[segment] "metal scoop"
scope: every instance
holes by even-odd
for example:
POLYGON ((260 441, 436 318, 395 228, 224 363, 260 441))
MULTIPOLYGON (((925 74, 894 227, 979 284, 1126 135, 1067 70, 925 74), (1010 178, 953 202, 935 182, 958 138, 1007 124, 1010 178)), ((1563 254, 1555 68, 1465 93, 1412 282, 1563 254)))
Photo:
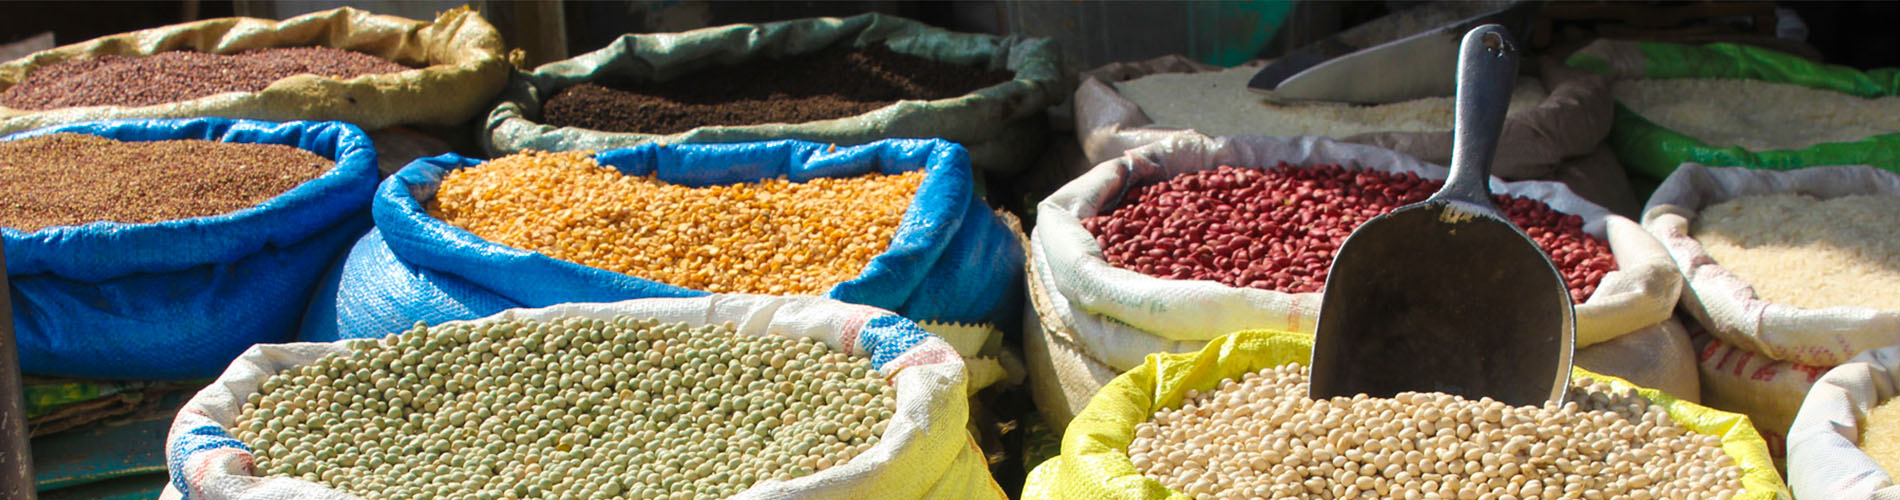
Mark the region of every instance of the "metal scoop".
POLYGON ((1454 146, 1450 175, 1443 187, 1426 201, 1403 207, 1359 226, 1337 251, 1325 287, 1311 362, 1310 397, 1391 396, 1404 391, 1442 392, 1474 399, 1485 396, 1513 405, 1534 405, 1561 400, 1566 389, 1574 338, 1574 315, 1570 297, 1560 274, 1540 248, 1496 208, 1490 198, 1489 173, 1516 74, 1518 53, 1501 25, 1484 25, 1469 31, 1461 41, 1457 80, 1454 146))

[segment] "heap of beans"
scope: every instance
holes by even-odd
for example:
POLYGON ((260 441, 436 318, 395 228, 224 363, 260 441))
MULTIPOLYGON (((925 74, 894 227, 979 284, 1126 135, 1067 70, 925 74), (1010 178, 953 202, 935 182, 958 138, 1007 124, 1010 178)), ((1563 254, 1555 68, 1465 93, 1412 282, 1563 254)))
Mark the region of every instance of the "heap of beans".
POLYGON ((20 82, 0 92, 0 106, 29 110, 44 110, 71 107, 114 105, 119 106, 145 106, 190 100, 228 92, 259 92, 278 80, 300 74, 310 74, 339 79, 348 79, 363 75, 406 71, 410 68, 375 56, 325 47, 298 47, 261 49, 230 55, 183 51, 164 52, 148 56, 131 57, 107 55, 65 61, 36 69, 20 82))
POLYGON ((1440 393, 1402 393, 1393 398, 1356 397, 1315 400, 1307 398, 1308 373, 1304 366, 1288 364, 1223 381, 1210 392, 1191 391, 1181 408, 1158 411, 1150 421, 1139 424, 1127 452, 1138 470, 1174 490, 1205 499, 1292 498, 1321 499, 1354 498, 1496 500, 1575 498, 1596 500, 1726 499, 1741 491, 1741 471, 1723 451, 1719 437, 1690 432, 1633 391, 1617 392, 1606 384, 1579 381, 1564 404, 1514 407, 1486 398, 1474 401, 1440 393))
POLYGON ((800 123, 860 115, 902 100, 932 100, 956 97, 1012 79, 1013 72, 969 67, 896 52, 875 44, 857 49, 836 47, 818 52, 772 60, 751 61, 742 65, 710 68, 667 81, 613 86, 583 84, 563 89, 545 103, 545 118, 548 124, 607 131, 670 134, 705 126, 732 126, 771 123, 800 123))
POLYGON ((812 340, 738 335, 728 326, 695 327, 620 316, 612 320, 501 321, 415 329, 271 376, 244 404, 232 431, 254 451, 258 475, 299 477, 367 498, 621 498, 713 499, 729 497, 760 481, 791 479, 841 464, 877 443, 895 409, 893 389, 864 357, 846 356, 812 340))
POLYGON ((628 176, 599 164, 585 152, 526 152, 449 173, 428 205, 429 214, 490 241, 542 253, 550 257, 684 287, 722 293, 821 294, 836 284, 856 278, 873 258, 885 251, 925 175, 921 170, 892 175, 873 174, 852 178, 819 178, 796 184, 783 179, 695 188, 666 183, 651 177, 628 176))
POLYGON ((4 199, 0 199, 0 226, 32 231, 51 226, 78 225, 98 221, 145 223, 221 214, 257 205, 328 171, 335 163, 308 151, 283 145, 184 140, 124 142, 91 135, 63 133, 0 142, 0 185, 8 188, 4 199))
MULTIPOLYGON (((1095 236, 1108 263, 1158 278, 1209 280, 1233 286, 1297 293, 1317 292, 1323 288, 1335 252, 1356 227, 1401 206, 1423 201, 1442 186, 1442 181, 1370 170, 1349 170, 1333 164, 1300 169, 1281 162, 1278 167, 1265 169, 1226 166, 1185 174, 1131 191, 1121 205, 1081 222, 1095 236)), ((1561 273, 1575 302, 1587 301, 1605 274, 1617 268, 1607 243, 1582 231, 1582 218, 1557 212, 1538 200, 1494 194, 1496 205, 1546 252, 1561 273)))

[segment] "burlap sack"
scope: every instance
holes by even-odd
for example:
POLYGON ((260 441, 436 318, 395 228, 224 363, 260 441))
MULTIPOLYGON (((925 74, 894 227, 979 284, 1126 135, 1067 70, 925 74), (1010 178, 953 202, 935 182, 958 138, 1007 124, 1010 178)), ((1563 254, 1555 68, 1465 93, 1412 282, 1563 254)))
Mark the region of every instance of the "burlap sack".
POLYGON ((499 32, 475 11, 463 7, 445 12, 429 23, 344 7, 278 21, 238 17, 211 19, 112 35, 44 51, 0 65, 0 91, 24 80, 34 69, 73 59, 102 55, 136 56, 179 50, 226 54, 273 47, 324 46, 382 57, 416 69, 395 73, 367 75, 341 80, 306 74, 282 79, 255 93, 232 92, 184 101, 140 107, 96 106, 33 111, 0 107, 0 134, 77 121, 136 118, 228 117, 278 121, 304 120, 349 122, 368 131, 401 124, 456 125, 474 116, 492 101, 506 82, 509 69, 499 32))

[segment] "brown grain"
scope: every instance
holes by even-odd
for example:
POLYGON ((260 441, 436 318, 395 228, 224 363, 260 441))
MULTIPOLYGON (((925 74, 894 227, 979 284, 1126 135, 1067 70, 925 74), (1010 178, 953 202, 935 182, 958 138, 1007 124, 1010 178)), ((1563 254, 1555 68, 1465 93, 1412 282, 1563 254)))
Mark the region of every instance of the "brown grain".
POLYGON ((0 201, 0 225, 30 232, 49 226, 76 225, 97 221, 145 223, 222 214, 256 205, 327 172, 335 163, 313 153, 289 146, 188 140, 125 142, 89 135, 64 133, 0 142, 0 201))
POLYGON ((61 62, 34 70, 21 82, 0 92, 0 106, 29 110, 40 110, 100 105, 143 106, 183 101, 229 92, 259 92, 280 79, 301 74, 312 74, 345 80, 363 75, 405 71, 410 68, 371 55, 324 47, 297 47, 264 49, 229 55, 176 51, 138 57, 107 55, 61 62))

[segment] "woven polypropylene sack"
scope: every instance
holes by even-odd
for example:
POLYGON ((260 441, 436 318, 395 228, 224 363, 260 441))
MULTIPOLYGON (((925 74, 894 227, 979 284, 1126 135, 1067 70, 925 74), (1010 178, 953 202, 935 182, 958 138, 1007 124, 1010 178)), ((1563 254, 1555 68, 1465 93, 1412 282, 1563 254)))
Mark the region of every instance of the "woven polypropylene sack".
MULTIPOLYGON (((1031 472, 1021 497, 1025 500, 1082 499, 1182 499, 1189 498, 1138 472, 1125 451, 1135 436, 1135 428, 1160 409, 1178 407, 1190 390, 1211 391, 1222 380, 1236 378, 1246 373, 1290 363, 1307 364, 1312 346, 1312 336, 1283 332, 1245 331, 1218 338, 1196 353, 1155 354, 1142 365, 1116 378, 1077 416, 1063 436, 1061 455, 1044 463, 1031 472)), ((1632 389, 1667 411, 1671 418, 1696 433, 1721 437, 1724 452, 1741 468, 1743 489, 1733 500, 1788 499, 1787 489, 1767 454, 1766 447, 1745 416, 1716 411, 1614 378, 1573 368, 1572 378, 1590 378, 1605 382, 1620 391, 1632 389)))
MULTIPOLYGON (((1178 175, 1222 166, 1271 167, 1283 161, 1298 169, 1320 164, 1339 164, 1346 168, 1417 174, 1421 178, 1444 180, 1447 170, 1389 150, 1319 138, 1207 137, 1187 134, 1128 152, 1123 157, 1099 164, 1040 203, 1032 239, 1032 266, 1046 278, 1049 293, 1068 307, 1040 314, 1054 314, 1076 334, 1075 341, 1093 357, 1117 369, 1133 368, 1149 353, 1195 351, 1205 341, 1228 332, 1255 328, 1312 332, 1318 316, 1321 293, 1292 293, 1228 286, 1214 281, 1161 279, 1114 266, 1103 259, 1101 246, 1079 221, 1113 208, 1128 190, 1178 175)), ((1590 298, 1575 307, 1578 347, 1584 347, 1659 323, 1670 317, 1681 283, 1667 252, 1638 225, 1574 195, 1561 183, 1541 181, 1506 182, 1492 178, 1491 192, 1540 200, 1557 211, 1582 217, 1584 231, 1608 242, 1619 269, 1606 275, 1590 298)))
POLYGON ((1830 367, 1820 367, 1778 360, 1724 341, 1710 334, 1698 324, 1684 320, 1697 354, 1697 363, 1702 393, 1701 404, 1718 409, 1747 415, 1768 444, 1771 456, 1779 460, 1786 458, 1788 432, 1808 391, 1830 367))
POLYGON ((332 120, 348 122, 370 130, 401 124, 455 125, 473 117, 488 105, 506 82, 509 68, 499 33, 477 13, 465 8, 452 9, 430 23, 352 9, 340 8, 277 21, 251 18, 220 18, 118 34, 51 49, 0 65, 0 90, 19 83, 34 70, 68 60, 104 55, 139 56, 178 50, 225 54, 275 47, 321 46, 365 53, 418 69, 395 73, 366 75, 344 80, 305 74, 278 80, 257 93, 231 92, 178 102, 144 106, 93 106, 34 111, 0 107, 0 133, 86 120, 133 118, 176 118, 210 116, 267 120, 332 120))
POLYGON ((1596 373, 1618 377, 1640 386, 1652 388, 1682 400, 1701 403, 1701 387, 1696 352, 1687 329, 1674 317, 1663 322, 1620 336, 1605 342, 1576 350, 1573 356, 1573 364, 1596 373))
POLYGON ((1046 120, 1042 110, 1061 101, 1071 88, 1061 68, 1059 51, 1050 39, 951 32, 906 19, 876 13, 842 18, 812 18, 760 24, 737 24, 675 33, 629 34, 596 51, 544 65, 511 79, 498 105, 488 115, 482 144, 492 156, 527 150, 621 149, 643 144, 716 143, 793 139, 856 145, 887 138, 941 138, 965 145, 979 170, 1008 173, 1026 168, 1041 151, 1046 120), (705 126, 669 135, 611 132, 543 124, 542 103, 567 87, 599 80, 665 81, 712 65, 742 65, 746 62, 813 52, 839 44, 861 47, 879 43, 896 52, 944 62, 1014 72, 1015 79, 954 98, 931 100, 904 100, 861 115, 793 124, 778 123, 736 126, 705 126))
MULTIPOLYGON (((1567 158, 1580 157, 1593 151, 1611 129, 1611 99, 1605 78, 1548 61, 1541 63, 1541 78, 1549 94, 1536 108, 1516 113, 1506 119, 1491 172, 1505 179, 1534 179, 1547 177, 1567 158)), ((1081 73, 1081 83, 1074 93, 1076 134, 1091 162, 1105 162, 1120 156, 1125 151, 1167 139, 1184 130, 1156 125, 1137 105, 1116 90, 1114 84, 1152 75, 1170 73, 1200 73, 1226 70, 1195 62, 1175 54, 1145 61, 1111 64, 1081 73)), ((1333 139, 1385 148, 1441 165, 1449 164, 1452 148, 1452 133, 1449 129, 1437 132, 1374 132, 1333 139)), ((1241 67, 1259 67, 1266 61, 1253 61, 1241 67)))
POLYGON ((31 232, 1 227, 21 366, 24 371, 49 375, 133 379, 180 379, 212 376, 252 343, 283 341, 292 337, 321 272, 369 225, 368 207, 376 185, 376 153, 366 135, 355 126, 333 122, 272 123, 222 119, 134 120, 70 124, 6 136, 1 141, 65 132, 95 135, 122 141, 190 140, 291 145, 336 162, 332 170, 253 207, 218 215, 139 224, 104 222, 44 228, 31 232))
MULTIPOLYGON (((885 252, 874 258, 859 276, 828 289, 823 296, 892 310, 915 320, 1013 325, 1020 315, 1023 250, 1013 234, 973 191, 968 157, 960 146, 945 141, 896 139, 849 147, 794 141, 724 144, 647 145, 598 153, 595 159, 628 175, 656 175, 661 182, 698 186, 752 182, 784 176, 794 183, 816 178, 925 171, 925 177, 885 252)), ((483 162, 451 154, 415 161, 385 182, 372 203, 377 228, 357 243, 344 264, 333 303, 334 322, 325 324, 317 313, 306 323, 303 340, 378 337, 402 330, 414 323, 479 318, 513 307, 544 307, 567 302, 607 302, 639 298, 696 296, 708 293, 569 262, 492 242, 430 216, 424 207, 448 172, 483 162)))
POLYGON ((1751 285, 1718 263, 1690 233, 1693 222, 1703 208, 1740 197, 1777 194, 1801 194, 1823 199, 1854 195, 1900 196, 1900 174, 1863 166, 1815 167, 1792 171, 1774 171, 1739 168, 1714 168, 1685 163, 1665 180, 1652 195, 1644 211, 1643 226, 1663 243, 1687 281, 1680 305, 1720 339, 1776 359, 1823 367, 1835 366, 1866 350, 1900 343, 1900 312, 1858 307, 1805 308, 1763 300, 1751 285))
MULTIPOLYGON (((963 363, 954 350, 939 338, 886 311, 814 297, 778 297, 747 295, 713 295, 693 298, 635 300, 604 304, 566 304, 549 308, 509 310, 474 322, 509 320, 548 320, 570 317, 609 319, 622 316, 698 326, 731 323, 739 335, 811 338, 852 356, 868 357, 896 387, 896 410, 879 442, 843 464, 788 481, 764 480, 730 499, 827 498, 928 499, 1007 499, 988 471, 984 457, 964 429, 968 414, 963 363)), ((173 422, 166 443, 166 460, 171 476, 170 486, 190 499, 357 498, 299 478, 255 476, 252 451, 229 434, 244 401, 271 375, 334 353, 350 352, 352 344, 373 341, 356 339, 335 342, 257 345, 242 355, 216 381, 189 400, 173 422)))
MULTIPOLYGON (((1614 80, 1691 78, 1710 79, 1746 79, 1789 84, 1869 98, 1900 96, 1900 69, 1857 70, 1851 67, 1818 63, 1793 54, 1744 45, 1719 43, 1698 46, 1658 42, 1599 40, 1571 55, 1565 63, 1609 76, 1614 80)), ((1658 125, 1619 103, 1614 106, 1614 123, 1607 141, 1629 170, 1657 179, 1667 177, 1677 166, 1686 163, 1778 170, 1796 169, 1810 166, 1864 164, 1891 170, 1900 169, 1900 134, 1878 134, 1858 141, 1825 143, 1798 149, 1752 151, 1739 146, 1718 147, 1658 125)), ((1765 102, 1763 106, 1785 105, 1765 102)))
POLYGON ((1789 432, 1787 465, 1789 484, 1798 497, 1840 500, 1900 500, 1900 490, 1889 473, 1859 447, 1870 411, 1897 395, 1896 383, 1900 383, 1900 345, 1865 351, 1849 361, 1828 371, 1807 394, 1789 432))

